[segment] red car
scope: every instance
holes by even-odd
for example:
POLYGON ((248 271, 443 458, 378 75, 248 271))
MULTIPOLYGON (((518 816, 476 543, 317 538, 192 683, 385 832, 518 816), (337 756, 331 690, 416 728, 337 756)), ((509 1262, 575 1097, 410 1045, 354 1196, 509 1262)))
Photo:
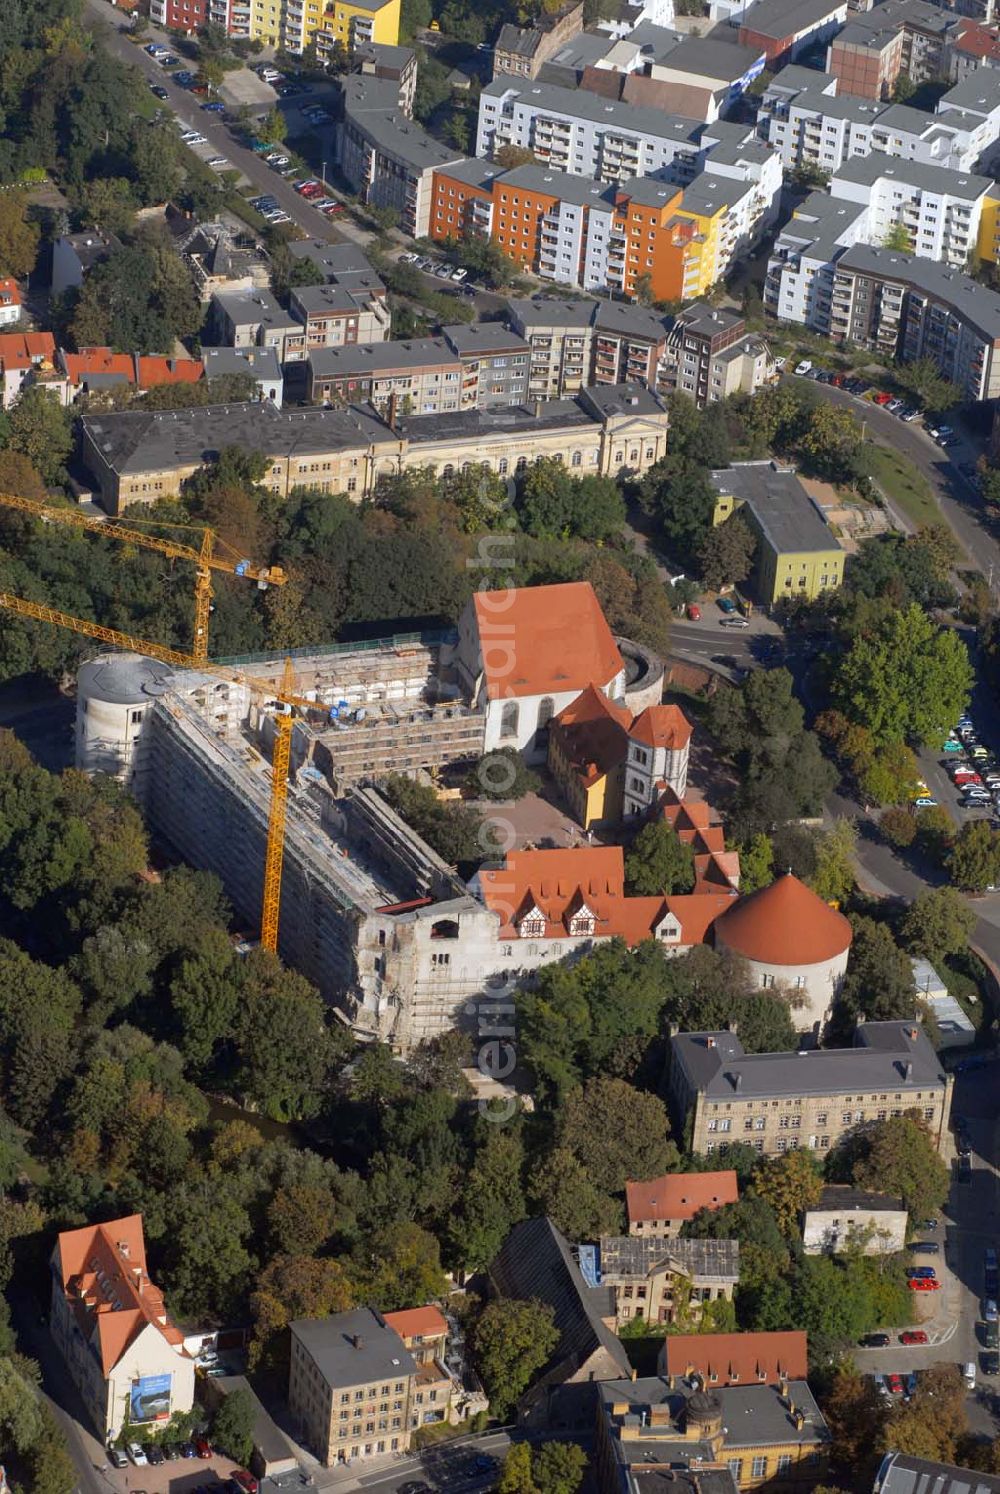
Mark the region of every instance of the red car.
POLYGON ((942 1284, 939 1280, 935 1279, 920 1278, 920 1279, 911 1278, 907 1284, 910 1289, 914 1291, 936 1291, 941 1289, 942 1284))
POLYGON ((877 392, 874 396, 874 402, 881 406, 887 405, 892 400, 894 396, 889 393, 883 392, 877 392))
POLYGON ((887 1385, 891 1394, 898 1395, 902 1395, 903 1391, 903 1384, 899 1374, 891 1373, 886 1376, 887 1385))
POLYGON ((249 1472, 238 1470, 231 1470, 229 1476, 232 1482, 239 1486, 247 1494, 258 1494, 258 1481, 249 1472))
POLYGON ((957 785, 963 786, 978 785, 982 785, 982 777, 972 769, 963 769, 955 772, 953 776, 953 782, 957 785))
POLYGON ((915 1345, 925 1345, 929 1342, 927 1333, 922 1330, 910 1330, 902 1333, 898 1339, 901 1344, 910 1346, 915 1345))
POLYGON ((693 602, 687 605, 687 616, 689 620, 697 621, 701 619, 701 611, 699 606, 693 602))
POLYGON ((212 1447, 206 1438, 202 1437, 195 1437, 194 1442, 197 1455, 200 1459, 210 1459, 212 1456, 212 1447))

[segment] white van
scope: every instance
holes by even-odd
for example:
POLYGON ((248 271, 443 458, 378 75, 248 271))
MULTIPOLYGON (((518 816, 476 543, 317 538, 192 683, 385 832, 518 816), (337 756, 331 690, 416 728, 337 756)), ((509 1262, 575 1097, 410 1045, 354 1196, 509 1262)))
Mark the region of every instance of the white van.
POLYGON ((976 1385, 976 1367, 975 1362, 971 1361, 966 1363, 963 1369, 963 1376, 966 1387, 970 1391, 975 1389, 976 1385))

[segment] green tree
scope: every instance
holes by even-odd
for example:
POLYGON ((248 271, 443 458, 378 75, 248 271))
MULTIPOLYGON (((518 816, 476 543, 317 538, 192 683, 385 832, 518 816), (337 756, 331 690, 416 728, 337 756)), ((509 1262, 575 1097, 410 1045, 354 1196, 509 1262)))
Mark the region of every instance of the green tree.
POLYGON ((174 1220, 165 1248, 165 1280, 175 1294, 178 1310, 197 1321, 227 1320, 238 1314, 246 1292, 254 1262, 247 1245, 252 1233, 252 1223, 245 1207, 226 1191, 202 1181, 183 1184, 171 1194, 170 1205, 174 1220))
POLYGON ((36 1387, 25 1373, 22 1364, 9 1357, 0 1357, 0 1427, 4 1446, 22 1454, 28 1451, 40 1438, 42 1431, 41 1401, 36 1387))
POLYGON ((916 604, 905 609, 888 613, 871 636, 857 636, 836 669, 833 685, 835 699, 850 718, 869 729, 876 746, 912 737, 938 748, 968 703, 973 677, 966 646, 954 632, 939 628, 916 604))
POLYGON ((587 1457, 581 1446, 571 1442, 548 1441, 536 1450, 533 1462, 534 1476, 539 1494, 578 1494, 588 1465, 587 1457))
POLYGON ((921 892, 908 907, 902 921, 900 931, 904 943, 912 955, 938 961, 960 953, 967 948, 977 921, 976 913, 955 889, 946 887, 921 892))
POLYGON ((320 1109, 331 1070, 352 1045, 328 1024, 327 1008, 314 988, 299 974, 282 966, 275 955, 256 949, 238 965, 239 981, 232 1039, 238 1063, 233 1084, 238 1093, 277 1119, 285 1120, 315 1115, 320 1109))
POLYGON ((542 537, 565 538, 575 537, 595 542, 611 539, 621 532, 625 521, 625 507, 621 492, 612 479, 598 476, 573 477, 557 458, 545 458, 530 465, 519 484, 518 507, 523 526, 528 533, 542 537))
POLYGON ((583 1165, 570 1150, 557 1146, 532 1173, 529 1183, 530 1196, 539 1211, 551 1219, 556 1228, 571 1240, 587 1239, 618 1232, 621 1226, 621 1208, 615 1201, 595 1187, 583 1165))
POLYGON ((907 809, 892 807, 883 812, 879 821, 879 827, 886 840, 897 848, 904 849, 912 845, 917 835, 917 824, 915 816, 907 809))
POLYGON ((762 832, 757 832, 740 850, 740 890, 745 896, 768 885, 773 881, 774 853, 773 844, 769 836, 762 832))
POLYGON ((227 1393, 213 1420, 212 1427, 213 1442, 241 1465, 248 1465, 253 1449, 253 1435, 256 1416, 255 1398, 249 1389, 238 1388, 227 1393))
POLYGON ((49 1404, 43 1400, 40 1411, 42 1425, 40 1435, 31 1448, 26 1460, 26 1486, 32 1490, 32 1494, 71 1494, 79 1485, 79 1475, 70 1453, 65 1435, 49 1404))
POLYGON ((518 800, 529 793, 536 792, 541 783, 540 776, 528 768, 520 751, 512 746, 493 750, 483 755, 466 780, 469 791, 476 796, 500 802, 518 800))
POLYGON ((932 1216, 939 1211, 947 1199, 950 1180, 948 1166, 939 1155, 925 1125, 915 1115, 905 1114, 868 1124, 859 1136, 849 1137, 843 1145, 846 1160, 850 1168, 850 1180, 858 1187, 902 1198, 912 1217, 921 1218, 932 1216))
POLYGON ((900 363, 895 372, 896 383, 910 394, 921 408, 937 411, 944 411, 952 408, 961 402, 962 394, 958 386, 942 376, 938 363, 931 356, 900 363))
POLYGON ((919 775, 919 766, 915 754, 901 741, 891 741, 873 753, 858 775, 859 785, 866 800, 882 804, 898 804, 909 800, 915 788, 919 775))
POLYGON ((283 144, 287 137, 287 122, 280 108, 274 107, 264 117, 260 123, 260 131, 262 139, 277 144, 283 144))
POLYGON ((699 558, 702 579, 706 588, 717 592, 727 585, 741 583, 750 574, 757 545, 756 535, 739 513, 734 513, 722 523, 712 528, 700 547, 699 558))
POLYGON ((947 871, 956 887, 971 892, 982 892, 992 886, 1000 884, 1000 836, 985 819, 965 822, 955 839, 947 856, 947 871))
POLYGON ((913 242, 910 232, 901 222, 889 228, 882 241, 882 247, 891 250, 911 253, 913 249, 913 242))
POLYGON ((596 1187, 609 1194, 623 1191, 626 1179, 656 1177, 677 1164, 678 1150, 669 1138, 669 1124, 665 1104, 655 1095, 640 1091, 621 1079, 597 1077, 567 1094, 560 1117, 559 1144, 578 1158, 596 1187))
POLYGON ((73 448, 72 417, 61 405, 53 393, 40 385, 24 389, 6 418, 6 438, 4 443, 12 452, 19 453, 36 467, 48 484, 57 485, 64 477, 66 462, 73 448))
POLYGON ((871 918, 852 914, 850 918, 853 933, 846 974, 840 997, 840 1006, 845 1016, 852 1021, 861 1013, 870 1020, 891 1020, 912 1017, 916 1007, 916 992, 912 966, 906 954, 896 943, 888 926, 871 918))
POLYGON ((478 1151, 463 1188, 461 1202, 451 1230, 453 1245, 459 1261, 468 1270, 486 1270, 495 1258, 511 1228, 526 1216, 526 1207, 521 1177, 524 1160, 524 1149, 519 1135, 492 1125, 484 1145, 478 1151))
POLYGON ((825 901, 843 903, 854 889, 855 880, 853 859, 857 836, 852 822, 844 817, 836 820, 830 830, 823 832, 817 839, 815 847, 816 859, 816 869, 810 884, 815 892, 825 901))
POLYGON ((350 1309, 356 1302, 354 1287, 349 1274, 339 1261, 303 1256, 277 1255, 260 1274, 250 1296, 250 1310, 254 1331, 248 1348, 251 1369, 264 1364, 274 1368, 283 1368, 287 1363, 289 1348, 287 1328, 290 1322, 299 1318, 319 1318, 350 1309))
POLYGON ((367 1301, 379 1304, 383 1311, 394 1311, 421 1305, 445 1294, 447 1285, 441 1266, 439 1245, 434 1236, 413 1221, 404 1221, 374 1233, 356 1253, 356 1264, 353 1273, 359 1295, 367 1301))
POLYGON ((625 859, 625 875, 629 890, 632 894, 653 896, 689 892, 694 885, 694 854, 691 847, 681 842, 673 828, 665 820, 656 820, 645 825, 636 837, 625 859))
POLYGON ((0 194, 0 271, 19 280, 27 277, 34 267, 38 251, 40 232, 38 224, 27 216, 27 200, 24 194, 18 191, 8 190, 0 194))
POLYGON ((470 862, 477 863, 490 853, 492 838, 479 812, 469 806, 441 801, 433 788, 396 774, 390 774, 379 782, 379 790, 393 808, 449 863, 470 862))
POLYGON ((538 1487, 533 1477, 532 1452, 530 1443, 522 1442, 511 1445, 505 1457, 499 1481, 496 1487, 498 1494, 538 1494, 538 1487))
POLYGON ((882 1428, 877 1450, 885 1452, 892 1450, 905 1456, 922 1458, 949 1465, 955 1462, 961 1440, 968 1434, 967 1395, 959 1365, 952 1363, 941 1363, 927 1367, 920 1375, 915 1392, 904 1402, 890 1406, 882 1428))
POLYGON ((504 1419, 545 1364, 559 1341, 559 1334, 554 1325, 554 1308, 535 1300, 526 1301, 499 1298, 486 1306, 472 1328, 470 1342, 477 1368, 489 1397, 493 1414, 500 1419, 504 1419))

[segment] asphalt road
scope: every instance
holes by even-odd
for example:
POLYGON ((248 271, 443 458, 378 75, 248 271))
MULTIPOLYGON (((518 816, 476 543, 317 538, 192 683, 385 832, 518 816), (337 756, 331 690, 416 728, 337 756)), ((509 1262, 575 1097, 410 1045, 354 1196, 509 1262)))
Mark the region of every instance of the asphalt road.
MULTIPOLYGON (((200 105, 206 100, 172 83, 170 73, 155 63, 144 50, 118 31, 122 14, 102 0, 86 0, 91 19, 104 47, 118 59, 139 69, 148 81, 163 86, 169 95, 166 102, 180 121, 203 134, 213 149, 201 152, 226 157, 235 169, 239 169, 260 193, 270 193, 297 226, 310 236, 336 243, 346 238, 365 243, 371 236, 354 226, 345 224, 343 233, 332 229, 329 221, 306 201, 284 180, 251 151, 239 144, 218 115, 202 111, 200 105)), ((160 34, 150 30, 150 37, 156 40, 160 34)))
POLYGON ((918 1294, 920 1323, 932 1341, 928 1346, 903 1346, 898 1343, 898 1331, 892 1330, 893 1344, 886 1349, 856 1351, 857 1364, 862 1371, 905 1374, 942 1362, 977 1363, 978 1390, 967 1397, 967 1408, 974 1431, 993 1437, 1000 1424, 989 1403, 1000 1391, 1000 1381, 982 1376, 980 1357, 983 1350, 981 1315, 985 1247, 1000 1242, 1000 1178, 997 1173, 998 1123, 996 1108, 997 1063, 983 1069, 956 1076, 952 1113, 967 1118, 972 1141, 972 1174, 970 1183, 961 1183, 954 1175, 951 1190, 936 1233, 922 1236, 937 1239, 944 1247, 943 1257, 916 1256, 913 1261, 933 1266, 945 1286, 936 1294, 918 1294))

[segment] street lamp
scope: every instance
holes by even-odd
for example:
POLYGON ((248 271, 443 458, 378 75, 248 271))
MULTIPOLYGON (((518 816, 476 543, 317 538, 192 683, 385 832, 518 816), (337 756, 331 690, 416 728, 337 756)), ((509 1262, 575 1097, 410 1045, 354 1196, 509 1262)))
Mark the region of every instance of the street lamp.
POLYGON ((327 183, 326 185, 325 174, 326 162, 324 159, 321 163, 321 178, 323 187, 326 189, 327 183))

